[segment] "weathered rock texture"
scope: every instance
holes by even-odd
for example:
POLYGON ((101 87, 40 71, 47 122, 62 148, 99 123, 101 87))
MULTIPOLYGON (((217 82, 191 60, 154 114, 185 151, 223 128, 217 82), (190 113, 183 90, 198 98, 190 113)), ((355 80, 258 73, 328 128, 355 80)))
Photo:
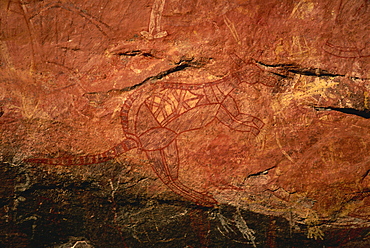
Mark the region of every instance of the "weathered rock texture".
POLYGON ((1 198, 0 247, 365 247, 369 247, 370 181, 370 3, 365 0, 284 1, 278 0, 255 1, 155 0, 75 0, 45 1, 6 0, 0 2, 0 48, 1 198))

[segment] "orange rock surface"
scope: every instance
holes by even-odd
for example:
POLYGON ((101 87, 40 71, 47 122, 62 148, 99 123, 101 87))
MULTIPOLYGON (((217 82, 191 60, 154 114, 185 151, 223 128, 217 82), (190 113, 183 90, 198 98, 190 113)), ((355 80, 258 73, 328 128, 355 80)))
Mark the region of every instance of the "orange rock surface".
MULTIPOLYGON (((10 158, 13 164, 25 163, 35 167, 40 166, 51 173, 79 168, 105 160, 91 155, 114 159, 148 177, 161 179, 143 187, 148 196, 177 197, 172 191, 184 199, 205 206, 229 204, 259 213, 284 217, 294 222, 310 225, 369 227, 370 151, 370 73, 370 7, 368 1, 279 1, 275 0, 257 1, 154 0, 116 1, 18 1, 0 2, 1 20, 0 49, 0 105, 1 141, 0 156, 10 158), (113 147, 112 154, 104 153, 113 147), (61 157, 65 160, 52 160, 61 157)), ((320 238, 320 232, 313 228, 311 234, 320 238)))

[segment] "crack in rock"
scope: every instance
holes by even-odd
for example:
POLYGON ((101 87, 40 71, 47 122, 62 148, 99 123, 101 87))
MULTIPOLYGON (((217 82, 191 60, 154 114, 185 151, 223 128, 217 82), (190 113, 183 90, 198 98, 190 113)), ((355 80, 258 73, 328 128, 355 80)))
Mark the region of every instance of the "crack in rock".
POLYGON ((363 118, 370 119, 370 111, 368 110, 360 110, 353 108, 346 108, 328 107, 320 107, 314 106, 314 109, 317 111, 335 111, 347 114, 354 115, 358 116, 363 118))

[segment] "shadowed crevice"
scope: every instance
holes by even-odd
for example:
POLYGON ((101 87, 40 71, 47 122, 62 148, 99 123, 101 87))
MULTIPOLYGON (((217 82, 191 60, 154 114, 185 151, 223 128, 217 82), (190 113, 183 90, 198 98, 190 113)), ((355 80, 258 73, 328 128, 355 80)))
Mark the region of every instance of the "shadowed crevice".
POLYGON ((313 108, 317 111, 336 111, 347 114, 354 115, 358 116, 363 118, 370 119, 370 111, 368 110, 360 110, 352 108, 345 108, 327 107, 315 107, 313 108))
MULTIPOLYGON (((262 66, 270 68, 273 68, 277 70, 277 72, 270 72, 272 73, 285 78, 287 77, 288 73, 298 74, 300 75, 318 77, 346 77, 346 75, 342 74, 332 73, 326 70, 324 70, 320 68, 308 68, 302 67, 297 64, 292 63, 272 64, 268 64, 258 61, 254 62, 262 66)), ((362 80, 369 80, 369 78, 353 77, 348 77, 349 79, 362 80)))
MULTIPOLYGON (((185 59, 181 59, 179 62, 175 63, 176 66, 169 69, 161 72, 156 75, 148 77, 141 82, 131 86, 125 87, 121 89, 112 89, 106 92, 92 92, 86 93, 83 95, 89 99, 92 97, 90 96, 99 95, 105 99, 109 97, 112 93, 119 93, 131 91, 136 89, 146 84, 151 81, 158 80, 159 80, 172 73, 184 70, 189 67, 198 68, 202 67, 209 59, 208 60, 204 59, 199 59, 201 60, 194 61, 194 58, 189 58, 185 59)), ((129 56, 134 56, 141 55, 149 57, 154 56, 148 53, 143 53, 139 50, 134 50, 128 52, 120 53, 120 55, 129 56)))

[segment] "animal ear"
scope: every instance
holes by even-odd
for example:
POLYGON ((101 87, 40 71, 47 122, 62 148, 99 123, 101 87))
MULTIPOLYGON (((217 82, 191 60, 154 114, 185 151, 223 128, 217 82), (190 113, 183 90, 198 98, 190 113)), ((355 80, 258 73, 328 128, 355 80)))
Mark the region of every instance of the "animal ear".
POLYGON ((235 69, 238 70, 245 67, 246 66, 251 64, 255 64, 255 60, 252 58, 243 58, 236 53, 237 52, 233 52, 235 51, 229 53, 229 56, 231 60, 235 66, 235 69))
POLYGON ((239 56, 235 53, 235 51, 234 51, 230 53, 229 52, 229 56, 232 61, 236 67, 237 68, 239 68, 245 66, 247 63, 239 56))

